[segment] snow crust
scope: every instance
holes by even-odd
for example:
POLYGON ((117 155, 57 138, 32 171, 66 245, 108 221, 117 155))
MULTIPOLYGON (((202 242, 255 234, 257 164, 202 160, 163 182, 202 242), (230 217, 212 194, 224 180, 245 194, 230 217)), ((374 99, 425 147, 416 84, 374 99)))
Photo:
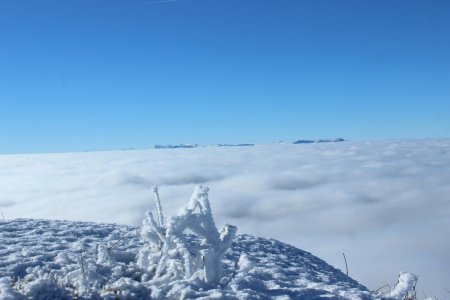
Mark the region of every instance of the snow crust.
POLYGON ((262 239, 243 234, 235 238, 236 227, 227 224, 219 233, 213 218, 208 196, 209 189, 198 185, 187 205, 165 223, 158 189, 153 187, 158 217, 158 224, 149 210, 140 229, 118 225, 46 220, 32 220, 22 219, 1 222, 0 227, 0 238, 4 242, 0 249, 0 299, 190 299, 194 298, 259 299, 383 299, 395 300, 414 299, 417 276, 402 272, 395 288, 384 293, 371 292, 349 277, 311 254, 275 240, 262 239))
MULTIPOLYGON (((254 298, 269 299, 295 298, 310 299, 328 298, 351 299, 372 299, 371 294, 366 288, 311 254, 275 240, 259 238, 248 235, 238 235, 223 259, 225 281, 215 287, 198 280, 190 280, 186 278, 174 278, 160 282, 142 280, 147 271, 136 263, 136 259, 145 243, 140 237, 138 228, 118 225, 48 220, 19 219, 0 223, 0 238, 4 242, 0 249, 0 299, 18 299, 25 297, 36 299, 62 299, 76 295, 83 298, 100 298, 129 297, 147 299, 151 295, 155 298, 220 298, 224 297, 242 299, 254 298)), ((195 242, 192 235, 190 242, 195 242)))

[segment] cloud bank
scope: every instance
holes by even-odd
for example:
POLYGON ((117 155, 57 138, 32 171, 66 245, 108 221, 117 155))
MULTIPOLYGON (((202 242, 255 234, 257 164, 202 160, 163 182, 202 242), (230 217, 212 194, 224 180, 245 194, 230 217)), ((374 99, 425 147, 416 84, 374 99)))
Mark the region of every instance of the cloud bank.
POLYGON ((0 156, 0 210, 6 218, 46 218, 140 225, 146 209, 154 209, 150 187, 158 184, 165 214, 174 214, 188 199, 195 185, 204 184, 210 187, 211 203, 218 226, 227 222, 238 226, 238 231, 254 235, 275 238, 311 252, 338 268, 345 269, 342 253, 347 255, 350 275, 373 290, 386 283, 395 284, 397 271, 409 271, 419 275, 418 293, 443 299, 449 295, 442 287, 450 288, 450 140, 392 140, 388 141, 348 142, 333 144, 307 144, 303 145, 277 144, 238 148, 214 147, 187 149, 157 149, 141 151, 119 151, 105 152, 0 156))

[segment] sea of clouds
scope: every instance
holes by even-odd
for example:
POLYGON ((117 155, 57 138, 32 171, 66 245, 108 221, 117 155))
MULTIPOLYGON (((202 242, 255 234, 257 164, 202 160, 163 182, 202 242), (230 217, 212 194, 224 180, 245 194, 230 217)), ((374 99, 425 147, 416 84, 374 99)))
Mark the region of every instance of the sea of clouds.
POLYGON ((313 253, 336 267, 345 271, 344 252, 348 261, 349 275, 371 289, 375 289, 387 283, 394 285, 399 271, 408 271, 419 275, 418 294, 448 299, 450 287, 450 140, 398 140, 295 145, 283 143, 245 147, 203 147, 191 149, 170 149, 23 155, 0 155, 0 211, 6 219, 19 218, 46 218, 140 225, 146 209, 154 209, 153 197, 150 187, 159 185, 164 213, 171 216, 188 201, 195 185, 202 184, 210 187, 210 199, 217 226, 229 223, 238 226, 238 232, 277 239, 313 253))

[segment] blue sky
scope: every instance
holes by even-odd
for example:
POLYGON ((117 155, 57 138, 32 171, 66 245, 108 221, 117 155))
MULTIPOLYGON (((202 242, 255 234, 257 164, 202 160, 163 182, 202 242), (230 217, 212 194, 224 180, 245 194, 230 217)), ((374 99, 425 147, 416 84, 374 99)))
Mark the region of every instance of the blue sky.
POLYGON ((151 147, 155 144, 178 143, 217 143, 266 142, 304 138, 344 137, 350 139, 450 137, 450 2, 444 0, 422 1, 222 0, 180 0, 169 2, 122 0, 100 0, 30 1, 5 0, 0 2, 0 153, 56 152, 151 147))

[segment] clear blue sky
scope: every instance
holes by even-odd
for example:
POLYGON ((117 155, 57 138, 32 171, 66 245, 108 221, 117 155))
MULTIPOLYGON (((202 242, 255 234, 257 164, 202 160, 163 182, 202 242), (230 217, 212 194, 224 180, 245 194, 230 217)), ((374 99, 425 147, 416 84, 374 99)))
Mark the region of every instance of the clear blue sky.
POLYGON ((401 1, 245 0, 181 0, 166 2, 147 0, 1 0, 0 5, 0 153, 52 152, 151 147, 155 144, 176 143, 213 143, 268 142, 281 139, 344 137, 350 139, 450 137, 450 0, 401 1))

